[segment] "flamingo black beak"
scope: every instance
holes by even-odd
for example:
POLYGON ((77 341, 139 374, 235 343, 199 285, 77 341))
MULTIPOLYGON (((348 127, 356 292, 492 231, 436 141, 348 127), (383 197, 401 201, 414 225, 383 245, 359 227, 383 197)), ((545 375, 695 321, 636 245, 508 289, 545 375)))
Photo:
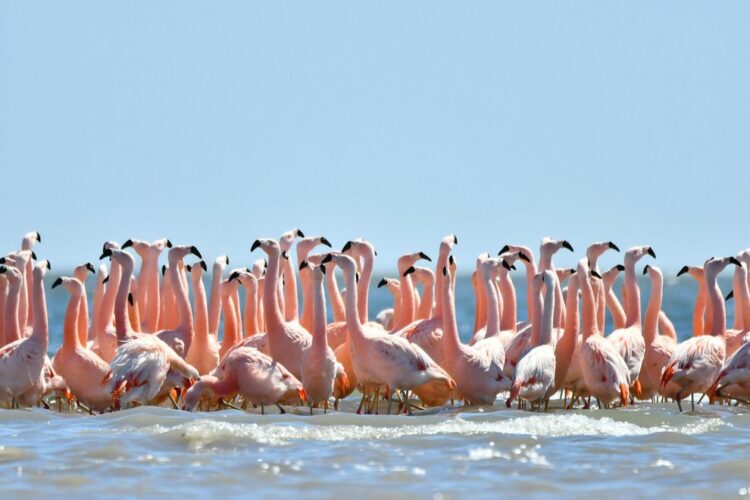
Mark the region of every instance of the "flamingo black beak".
POLYGON ((431 258, 428 256, 423 252, 419 252, 419 256, 420 258, 428 261, 431 262, 431 258))
POLYGON ((251 252, 261 246, 261 244, 260 240, 256 239, 251 246, 251 252))
MULTIPOLYGON (((52 285, 51 289, 52 288, 53 289, 62 284, 63 282, 61 277, 58 277, 52 285)), ((0 272, 4 272, 5 269, 3 268, 0 272)))
POLYGON ((566 240, 563 240, 562 245, 562 247, 567 249, 572 252, 574 252, 573 246, 566 240))
POLYGON ((620 252, 620 250, 618 246, 614 243, 611 241, 607 243, 609 248, 614 250, 618 252, 620 252))
POLYGON ((328 239, 324 237, 321 237, 320 239, 320 243, 330 248, 332 247, 332 246, 328 239))

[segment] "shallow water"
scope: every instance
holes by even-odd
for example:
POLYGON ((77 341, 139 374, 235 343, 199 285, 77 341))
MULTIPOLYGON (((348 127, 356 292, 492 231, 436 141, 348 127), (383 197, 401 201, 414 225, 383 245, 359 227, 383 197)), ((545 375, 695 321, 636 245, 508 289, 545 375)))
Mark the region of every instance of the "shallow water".
MULTIPOLYGON (((502 399, 494 407, 446 408, 417 412, 414 417, 354 415, 357 401, 354 396, 342 403, 342 411, 310 416, 302 409, 291 409, 287 415, 246 413, 235 410, 194 414, 163 408, 138 408, 100 416, 60 413, 36 408, 29 410, 0 410, 0 476, 5 494, 138 496, 220 494, 280 497, 289 493, 307 497, 330 497, 340 495, 440 498, 500 495, 613 495, 618 497, 645 492, 651 497, 667 493, 699 497, 720 494, 747 494, 750 489, 750 460, 743 449, 750 436, 750 415, 747 409, 700 405, 695 413, 679 415, 674 404, 641 404, 621 410, 551 411, 547 415, 506 409, 502 399)), ((694 283, 667 279, 664 308, 676 324, 681 339, 689 335, 694 283)), ((467 338, 473 323, 473 300, 468 282, 459 281, 457 310, 462 337, 467 338)), ((48 290, 53 351, 59 344, 66 293, 48 290)), ((390 303, 387 293, 380 289, 372 293, 371 316, 390 303)), ((525 317, 523 283, 518 282, 519 317, 525 317)), ((644 308, 648 295, 648 283, 642 284, 644 308)))
POLYGON ((361 497, 414 495, 421 498, 447 498, 495 494, 613 494, 619 497, 648 488, 650 497, 665 493, 707 496, 718 493, 735 494, 750 486, 750 459, 738 448, 750 438, 750 415, 733 408, 700 408, 696 415, 677 414, 673 405, 641 405, 627 410, 563 411, 540 414, 495 408, 453 408, 416 416, 360 416, 341 412, 324 415, 255 415, 234 410, 193 414, 161 408, 140 408, 95 417, 51 413, 40 409, 0 412, 0 477, 7 493, 51 495, 75 493, 126 495, 194 494, 202 492, 280 496, 292 488, 302 496, 333 496, 354 487, 361 497))

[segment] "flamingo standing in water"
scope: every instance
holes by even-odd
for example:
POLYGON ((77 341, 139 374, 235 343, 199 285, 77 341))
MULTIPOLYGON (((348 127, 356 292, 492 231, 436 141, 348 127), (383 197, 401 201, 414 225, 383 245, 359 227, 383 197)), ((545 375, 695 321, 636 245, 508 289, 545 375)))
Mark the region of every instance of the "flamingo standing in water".
MULTIPOLYGON (((41 261, 34 266, 32 272, 32 283, 33 291, 32 295, 35 322, 30 336, 16 340, 4 346, 0 351, 0 401, 13 402, 14 405, 27 402, 33 403, 46 391, 44 371, 49 339, 47 315, 43 278, 50 267, 48 261, 41 261)), ((0 264, 0 274, 7 272, 8 268, 0 264)))
POLYGON ((447 373, 434 362, 421 348, 402 337, 388 334, 370 323, 362 324, 357 307, 356 264, 352 258, 344 254, 332 253, 322 262, 332 261, 344 271, 347 292, 346 299, 346 319, 348 327, 350 352, 353 366, 358 382, 365 390, 365 395, 369 390, 384 386, 390 391, 403 391, 402 397, 408 412, 412 413, 408 397, 408 391, 434 380, 444 381, 454 390, 455 384, 447 373))
POLYGON ((217 367, 219 362, 219 352, 220 346, 214 337, 209 334, 208 323, 208 313, 206 293, 203 281, 203 275, 207 270, 207 264, 201 259, 200 261, 186 267, 190 274, 193 290, 195 314, 194 325, 194 338, 186 359, 188 363, 196 368, 201 375, 207 374, 217 367))
POLYGON ((61 285, 70 293, 70 298, 65 315, 63 331, 63 343, 53 359, 53 367, 64 379, 68 387, 77 400, 93 410, 102 411, 111 406, 112 401, 111 394, 104 389, 100 382, 109 370, 109 365, 97 355, 86 347, 85 341, 81 342, 80 327, 80 315, 82 314, 81 299, 84 293, 84 286, 78 278, 60 277, 52 285, 53 289, 61 285))
MULTIPOLYGON (((659 389, 662 371, 667 364, 675 349, 676 343, 671 337, 658 334, 658 318, 662 303, 663 291, 663 275, 660 269, 654 266, 646 265, 643 273, 648 274, 651 281, 651 290, 644 323, 643 330, 645 345, 645 353, 639 378, 641 390, 640 399, 650 399, 659 393, 659 389)), ((668 393, 675 392, 670 389, 668 393)))
POLYGON ((509 408, 516 397, 538 404, 540 412, 542 403, 546 404, 554 389, 556 365, 555 351, 551 344, 552 340, 553 318, 555 307, 555 284, 557 280, 554 271, 548 269, 535 276, 532 282, 534 301, 534 319, 532 323, 532 348, 520 361, 517 366, 514 379, 506 404, 509 408), (542 304, 541 290, 546 286, 542 304))
POLYGON ((327 339, 326 325, 327 321, 325 299, 323 289, 323 281, 326 270, 325 264, 312 267, 313 281, 312 298, 314 311, 313 320, 312 345, 302 354, 301 363, 302 384, 307 394, 311 415, 314 406, 322 403, 326 412, 328 408, 328 400, 332 397, 334 389, 334 380, 337 375, 345 376, 343 367, 338 364, 333 350, 328 346, 327 339))
MULTIPOLYGON (((444 266, 441 294, 441 299, 443 303, 443 342, 445 350, 444 363, 443 367, 455 382, 458 396, 469 404, 493 404, 498 393, 508 389, 509 382, 503 373, 503 359, 497 360, 489 350, 462 344, 458 334, 453 293, 451 288, 449 271, 444 266)), ((496 311, 490 305, 489 316, 491 321, 499 322, 496 311)))
POLYGON ((642 330, 640 293, 635 269, 635 265, 643 256, 649 255, 655 259, 655 253, 650 246, 637 246, 626 251, 624 260, 625 272, 625 286, 626 294, 625 299, 626 323, 623 328, 614 331, 606 338, 618 351, 628 366, 629 370, 628 380, 635 396, 641 398, 641 390, 638 378, 645 353, 645 343, 642 330))
MULTIPOLYGON (((581 259, 578 264, 576 273, 582 295, 583 308, 582 337, 580 363, 587 392, 598 399, 600 408, 607 407, 613 400, 619 400, 623 407, 627 405, 629 394, 628 366, 611 342, 604 338, 598 330, 596 303, 596 298, 590 282, 590 270, 586 259, 581 259)), ((597 278, 597 273, 591 275, 597 278)))
MULTIPOLYGON (((707 298, 709 308, 712 312, 713 323, 710 330, 707 334, 691 338, 677 345, 675 350, 663 372, 661 379, 661 387, 665 387, 672 380, 679 388, 674 396, 680 411, 682 411, 681 401, 684 396, 691 395, 691 404, 694 411, 694 393, 705 393, 711 388, 723 367, 726 355, 726 342, 724 337, 726 330, 726 310, 722 294, 717 282, 717 275, 730 264, 741 265, 735 257, 727 257, 710 260, 704 264, 704 270, 707 288, 707 298)), ((713 394, 708 395, 713 401, 713 394)))

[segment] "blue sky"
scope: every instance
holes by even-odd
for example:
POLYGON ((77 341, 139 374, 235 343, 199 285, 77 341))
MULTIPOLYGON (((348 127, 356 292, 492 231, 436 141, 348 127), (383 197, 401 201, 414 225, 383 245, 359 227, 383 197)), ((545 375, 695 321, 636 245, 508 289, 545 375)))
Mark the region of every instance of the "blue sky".
MULTIPOLYGON (((311 234, 324 234, 337 246, 354 237, 366 237, 377 245, 380 269, 391 269, 398 254, 421 249, 433 255, 443 234, 458 233, 457 259, 466 270, 481 251, 497 251, 506 241, 537 245, 543 235, 569 239, 581 252, 590 241, 612 239, 622 247, 643 243, 654 245, 661 266, 671 268, 750 247, 750 234, 746 234, 750 105, 750 39, 748 2, 617 2, 479 2, 460 6, 443 2, 356 3, 352 2, 132 2, 122 3, 41 1, 0 3, 0 171, 3 177, 0 253, 16 248, 23 232, 39 229, 44 239, 38 253, 63 266, 96 259, 104 239, 163 238, 197 245, 208 258, 226 252, 236 263, 253 261, 248 246, 258 236, 275 236, 296 225, 311 234)), ((559 264, 572 264, 572 256, 560 254, 559 264)))

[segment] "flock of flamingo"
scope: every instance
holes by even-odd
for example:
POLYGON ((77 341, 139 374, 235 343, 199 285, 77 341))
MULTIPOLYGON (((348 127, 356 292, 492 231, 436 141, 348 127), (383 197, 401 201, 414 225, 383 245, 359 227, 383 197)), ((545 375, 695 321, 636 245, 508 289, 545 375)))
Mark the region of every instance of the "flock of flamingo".
POLYGON ((50 404, 52 400, 93 413, 140 405, 171 404, 184 410, 259 407, 263 414, 267 405, 304 405, 325 410, 358 389, 362 395, 357 413, 402 412, 448 404, 493 405, 499 397, 535 411, 547 410, 550 397, 561 391, 563 408, 591 407, 593 397, 600 408, 626 406, 637 400, 673 399, 682 411, 682 399, 699 394, 713 403, 746 402, 750 399, 750 248, 734 257, 710 258, 701 266, 684 266, 677 276, 688 274, 699 282, 693 314, 692 337, 679 343, 672 323, 662 309, 663 274, 655 265, 645 265, 641 272, 650 278, 651 294, 643 320, 636 264, 644 257, 656 258, 651 246, 635 246, 624 253, 624 263, 602 273, 597 260, 607 251, 621 251, 613 242, 593 243, 574 269, 555 269, 552 258, 560 249, 574 250, 566 240, 542 239, 538 262, 530 247, 506 244, 495 257, 480 254, 471 278, 477 300, 473 336, 467 345, 458 336, 454 298, 457 265, 451 253, 458 240, 453 234, 441 239, 435 271, 416 264, 431 260, 424 252, 405 253, 397 262, 398 278, 379 281, 393 295, 393 306, 370 320, 368 299, 376 253, 370 241, 352 240, 335 252, 325 237, 305 237, 300 230, 292 230, 275 239, 257 239, 249 248, 266 254, 251 266, 227 270, 229 259, 222 255, 213 261, 209 294, 202 278, 209 268, 196 247, 173 245, 169 240, 105 242, 98 270, 89 262, 53 282, 52 289, 63 288, 70 295, 65 314, 63 343, 52 359, 48 358, 49 330, 44 281, 50 262, 36 259, 34 246, 42 241, 38 231, 26 234, 19 249, 0 258, 0 400, 11 408, 50 404), (735 325, 727 329, 725 302, 716 278, 730 263, 734 266, 735 325), (518 264, 525 266, 528 318, 519 322, 515 287, 509 273, 518 264), (90 315, 85 285, 89 272, 97 277, 90 315), (620 301, 612 285, 621 271, 625 273, 620 301), (605 336, 606 310, 611 314, 614 330, 605 336), (159 269, 159 256, 166 249, 168 264, 159 269), (327 321, 326 288, 334 322, 327 321), (340 288, 334 269, 342 271, 345 288, 340 288), (289 254, 296 241, 297 265, 289 254), (136 276, 135 259, 128 248, 141 260, 136 276), (239 287, 246 289, 242 305, 239 287), (217 336, 223 319, 223 338, 217 336))

